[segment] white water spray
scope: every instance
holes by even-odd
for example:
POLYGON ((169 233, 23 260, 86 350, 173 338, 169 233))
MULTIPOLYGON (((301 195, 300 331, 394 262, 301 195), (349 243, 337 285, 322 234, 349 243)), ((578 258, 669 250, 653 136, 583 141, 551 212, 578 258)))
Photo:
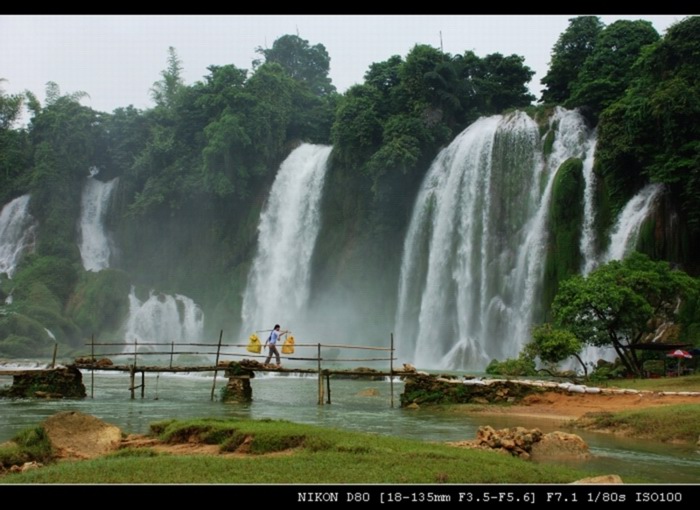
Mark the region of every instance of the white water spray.
MULTIPOLYGON (((173 296, 151 291, 147 300, 141 302, 136 295, 133 286, 129 295, 129 314, 125 328, 124 341, 130 344, 136 341, 140 344, 157 342, 162 343, 178 342, 183 343, 197 343, 203 341, 204 314, 198 305, 191 299, 182 295, 173 296)), ((163 347, 150 349, 163 351, 163 347)))
POLYGON ((7 273, 10 278, 14 275, 17 265, 24 254, 34 246, 36 225, 28 210, 30 195, 23 195, 5 205, 0 213, 0 273, 7 273))
POLYGON ((93 170, 88 178, 83 191, 81 204, 81 213, 79 225, 79 234, 80 240, 79 247, 84 268, 88 271, 99 271, 109 267, 109 261, 111 252, 110 241, 104 227, 104 219, 114 190, 117 183, 118 177, 107 182, 103 182, 95 178, 97 171, 93 170))
POLYGON ((613 260, 621 260, 627 256, 635 248, 639 232, 643 223, 648 217, 657 199, 661 194, 664 188, 662 184, 655 183, 646 186, 629 201, 620 214, 614 228, 611 233, 609 247, 603 258, 603 262, 607 262, 613 260))
POLYGON ((242 306, 242 335, 246 336, 255 330, 271 328, 276 322, 285 325, 298 324, 309 295, 310 262, 320 227, 320 201, 331 147, 303 144, 292 152, 282 164, 275 179, 260 219, 257 252, 249 275, 242 306))
POLYGON ((585 275, 591 272, 597 264, 596 239, 594 224, 595 220, 595 208, 594 199, 596 183, 595 173, 593 171, 594 158, 596 143, 595 135, 593 135, 588 142, 586 149, 586 154, 583 164, 583 176, 585 185, 584 192, 584 206, 582 231, 580 243, 580 249, 582 256, 582 265, 581 272, 585 275))

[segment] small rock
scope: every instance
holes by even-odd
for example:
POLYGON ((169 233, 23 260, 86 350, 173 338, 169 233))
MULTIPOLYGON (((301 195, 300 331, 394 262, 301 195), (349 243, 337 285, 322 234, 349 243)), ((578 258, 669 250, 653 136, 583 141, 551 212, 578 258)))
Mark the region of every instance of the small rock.
POLYGON ((34 461, 32 462, 27 462, 20 466, 18 465, 14 465, 10 467, 9 471, 13 473, 25 472, 43 467, 43 464, 34 461))
POLYGON ((416 403, 414 402, 405 407, 408 409, 414 409, 412 410, 420 409, 420 406, 416 403))
POLYGON ((582 479, 574 482, 571 484, 623 484, 623 481, 619 475, 604 475, 600 476, 592 477, 582 479))

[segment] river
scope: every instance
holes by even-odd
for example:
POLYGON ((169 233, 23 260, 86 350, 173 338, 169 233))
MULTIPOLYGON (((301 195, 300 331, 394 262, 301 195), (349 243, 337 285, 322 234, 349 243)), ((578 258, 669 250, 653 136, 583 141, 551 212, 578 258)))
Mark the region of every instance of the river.
MULTIPOLYGON (((147 433, 151 422, 173 418, 214 417, 221 418, 282 419, 301 423, 432 441, 453 441, 473 439, 479 426, 488 425, 498 428, 514 426, 537 427, 546 433, 557 429, 557 422, 543 419, 507 416, 455 415, 424 407, 416 411, 399 408, 399 397, 404 385, 397 379, 394 383, 394 409, 390 404, 390 385, 388 381, 348 380, 331 380, 332 405, 317 406, 317 379, 311 376, 259 375, 252 381, 253 401, 247 404, 221 403, 218 393, 227 380, 219 374, 213 403, 210 398, 214 374, 146 374, 145 399, 130 399, 128 374, 95 371, 94 397, 90 398, 91 388, 91 374, 86 371, 83 378, 89 396, 82 400, 20 400, 0 399, 0 442, 5 441, 21 430, 36 425, 56 412, 73 410, 93 415, 118 426, 126 433, 147 433)), ((597 474, 618 474, 624 479, 634 477, 654 483, 700 483, 700 452, 695 445, 662 444, 599 433, 577 432, 589 445, 592 455, 590 460, 570 462, 572 466, 597 474)), ((0 385, 11 384, 11 377, 0 377, 0 385)))

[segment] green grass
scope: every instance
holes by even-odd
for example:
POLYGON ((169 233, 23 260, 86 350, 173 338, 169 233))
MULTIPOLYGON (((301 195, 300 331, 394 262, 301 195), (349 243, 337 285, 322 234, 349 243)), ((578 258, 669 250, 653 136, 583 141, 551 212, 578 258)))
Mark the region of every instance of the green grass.
POLYGON ((643 379, 612 379, 594 384, 602 387, 613 387, 653 391, 695 391, 700 392, 700 374, 694 374, 685 376, 643 379))
POLYGON ((25 430, 16 435, 11 442, 0 445, 0 468, 8 468, 12 466, 34 461, 42 463, 49 462, 52 458, 52 450, 50 442, 42 426, 25 430))
POLYGON ((171 421, 154 424, 153 429, 164 441, 185 441, 199 434, 211 440, 215 437, 224 450, 229 448, 232 438, 247 438, 252 455, 220 456, 180 456, 156 453, 149 449, 128 449, 98 459, 59 463, 37 470, 1 477, 0 483, 274 483, 424 483, 568 483, 593 474, 562 467, 537 464, 489 451, 471 450, 406 439, 321 428, 282 421, 222 420, 207 419, 180 422, 171 421))
POLYGON ((574 422, 587 428, 610 429, 624 431, 626 435, 651 439, 655 441, 666 442, 672 441, 695 442, 700 435, 700 405, 690 404, 653 407, 637 411, 625 411, 617 413, 598 413, 592 414, 574 422))

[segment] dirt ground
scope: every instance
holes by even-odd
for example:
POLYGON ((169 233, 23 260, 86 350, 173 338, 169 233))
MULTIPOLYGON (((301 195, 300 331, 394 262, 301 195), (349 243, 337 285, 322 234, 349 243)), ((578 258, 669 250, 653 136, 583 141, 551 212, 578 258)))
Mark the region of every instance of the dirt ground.
POLYGON ((599 412, 616 412, 625 410, 640 409, 657 406, 677 404, 700 404, 700 395, 692 396, 669 395, 647 392, 632 394, 603 394, 546 392, 542 394, 526 397, 521 404, 508 406, 488 406, 476 411, 472 409, 468 412, 515 415, 564 420, 570 420, 579 418, 588 413, 599 412))

